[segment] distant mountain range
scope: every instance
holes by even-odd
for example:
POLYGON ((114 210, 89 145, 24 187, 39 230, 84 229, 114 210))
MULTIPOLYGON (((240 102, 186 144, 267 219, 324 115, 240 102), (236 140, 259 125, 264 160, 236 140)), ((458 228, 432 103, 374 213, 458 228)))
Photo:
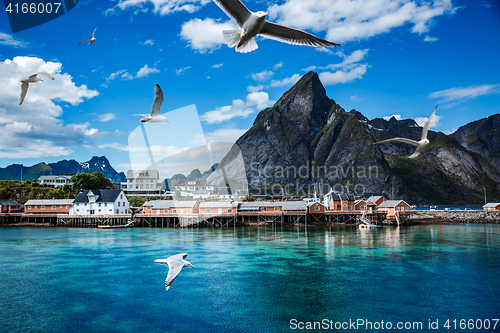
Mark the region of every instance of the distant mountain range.
POLYGON ((226 166, 226 176, 236 178, 241 170, 230 170, 229 164, 240 149, 243 156, 249 186, 264 186, 279 185, 301 194, 308 185, 316 184, 320 194, 330 188, 339 188, 346 185, 357 194, 361 192, 383 192, 390 198, 403 198, 411 204, 484 204, 484 190, 490 201, 500 199, 500 113, 463 126, 450 136, 437 132, 429 131, 428 137, 431 143, 426 152, 414 160, 406 158, 415 150, 414 146, 398 143, 372 144, 377 141, 393 137, 406 137, 419 141, 422 130, 412 119, 398 120, 393 117, 389 121, 379 118, 369 120, 356 110, 346 111, 328 96, 316 73, 310 72, 305 75, 272 106, 260 112, 249 130, 237 140, 236 144, 221 162, 219 168, 226 166))
POLYGON ((0 179, 9 180, 21 180, 21 172, 23 181, 39 179, 38 178, 43 175, 61 175, 73 173, 77 174, 97 171, 101 172, 113 182, 122 182, 126 181, 126 175, 122 172, 118 172, 113 168, 108 160, 105 156, 98 157, 94 156, 92 159, 86 162, 78 162, 74 160, 64 160, 54 163, 47 164, 43 162, 37 164, 29 167, 18 164, 10 165, 4 168, 0 168, 0 179))

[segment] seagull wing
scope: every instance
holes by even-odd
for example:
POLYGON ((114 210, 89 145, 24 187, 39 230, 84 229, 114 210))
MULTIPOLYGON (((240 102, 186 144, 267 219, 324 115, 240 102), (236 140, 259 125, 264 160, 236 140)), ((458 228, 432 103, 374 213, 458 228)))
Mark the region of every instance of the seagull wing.
POLYGON ((266 21, 264 25, 259 34, 266 38, 272 39, 290 44, 299 45, 306 45, 318 47, 336 47, 341 45, 339 44, 333 43, 322 39, 303 31, 297 29, 291 28, 276 24, 266 21))
POLYGON ((20 105, 22 104, 24 100, 27 93, 28 87, 29 87, 29 83, 27 82, 23 82, 21 86, 21 92, 19 104, 20 105))
POLYGON ((96 28, 95 28, 92 34, 92 38, 90 39, 94 39, 94 35, 96 30, 96 28))
POLYGON ((89 41, 90 43, 90 40, 85 40, 81 41, 78 45, 82 44, 84 42, 89 41))
POLYGON ((397 137, 395 138, 393 138, 376 142, 373 143, 376 144, 389 142, 393 142, 395 141, 397 142, 401 142, 413 145, 418 147, 419 145, 420 144, 416 141, 409 139, 405 138, 401 138, 397 137))
POLYGON ((40 74, 43 75, 52 80, 54 80, 54 77, 49 74, 50 73, 44 72, 40 72, 36 74, 40 74))
POLYGON ((151 111, 151 115, 152 117, 161 115, 161 110, 160 110, 162 102, 164 101, 164 95, 161 88, 157 83, 155 86, 155 96, 151 111))
POLYGON ((430 126, 433 116, 434 116, 438 106, 437 104, 433 112, 425 124, 423 130, 422 129, 422 134, 421 138, 422 140, 427 138, 428 130, 430 126))
POLYGON ((187 253, 182 253, 184 254, 177 254, 172 256, 167 259, 167 263, 169 266, 169 271, 167 277, 165 281, 165 289, 168 290, 175 279, 182 269, 184 264, 183 259, 187 257, 187 253))
POLYGON ((215 3, 231 18, 235 20, 241 28, 251 14, 251 12, 243 5, 241 1, 237 0, 214 0, 215 3))

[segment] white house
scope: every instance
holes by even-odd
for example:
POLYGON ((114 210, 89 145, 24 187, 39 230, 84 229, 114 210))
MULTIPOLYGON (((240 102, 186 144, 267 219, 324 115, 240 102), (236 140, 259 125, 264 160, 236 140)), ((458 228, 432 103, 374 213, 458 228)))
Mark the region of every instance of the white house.
POLYGON ((122 190, 106 189, 102 189, 100 190, 85 190, 80 192, 75 199, 72 206, 69 211, 69 215, 108 215, 127 214, 130 207, 130 203, 122 190))
POLYGON ((158 170, 128 170, 126 178, 127 178, 127 183, 121 183, 121 186, 125 194, 131 196, 138 196, 142 197, 157 196, 162 195, 165 190, 162 188, 163 184, 159 178, 159 174, 158 170))
POLYGON ((46 185, 50 187, 55 187, 53 188, 60 187, 67 185, 72 186, 73 184, 70 180, 72 176, 64 175, 43 175, 45 176, 40 176, 37 181, 42 185, 46 185))

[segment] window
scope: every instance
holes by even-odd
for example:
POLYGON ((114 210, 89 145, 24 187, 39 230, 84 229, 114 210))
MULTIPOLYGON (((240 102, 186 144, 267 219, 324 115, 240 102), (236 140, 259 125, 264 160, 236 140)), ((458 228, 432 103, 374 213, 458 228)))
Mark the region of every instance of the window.
POLYGON ((117 214, 119 214, 119 210, 117 208, 116 213, 117 214))
POLYGON ((105 201, 104 206, 107 206, 107 202, 106 203, 105 201))
POLYGON ((35 204, 34 208, 36 209, 37 207, 35 204))
POLYGON ((228 213, 232 213, 232 209, 228 209, 227 212, 228 213))
POLYGON ((55 210, 56 209, 56 205, 52 205, 52 210, 55 210))
POLYGON ((76 203, 76 206, 79 206, 79 203, 76 203))
POLYGON ((41 207, 42 210, 45 210, 45 206, 43 204, 41 207))
POLYGON ((211 209, 207 208, 205 211, 205 213, 210 213, 211 211, 211 209))
POLYGON ((60 205, 60 208, 62 208, 62 205, 60 205))
POLYGON ((164 213, 168 214, 166 213, 168 213, 168 209, 164 209, 164 213))
POLYGON ((349 205, 348 208, 350 210, 352 210, 352 205, 349 205))
POLYGON ((181 209, 181 214, 184 214, 184 209, 181 209))
POLYGON ((279 207, 275 206, 277 207, 274 207, 274 211, 279 211, 279 207))
POLYGON ((120 202, 119 203, 118 201, 117 206, 120 207, 120 202))
POLYGON ((177 209, 173 209, 172 212, 174 214, 178 213, 177 212, 177 209))
POLYGON ((187 209, 187 213, 190 214, 191 213, 191 209, 187 209))
POLYGON ((28 209, 31 209, 31 206, 28 206, 28 209))
POLYGON ((220 207, 218 210, 219 215, 220 214, 222 213, 222 209, 220 207))
POLYGON ((362 204, 360 207, 361 210, 364 210, 365 208, 364 204, 363 206, 362 204))
POLYGON ((262 206, 261 211, 267 211, 267 207, 263 207, 262 206))
POLYGON ((99 203, 98 206, 101 207, 101 203, 99 203))
POLYGON ((87 206, 87 203, 84 203, 85 206, 87 206))
POLYGON ((316 206, 314 207, 315 209, 313 210, 317 211, 320 211, 320 206, 316 206))
POLYGON ((120 199, 123 199, 123 194, 121 194, 120 197, 120 199))
POLYGON ((68 205, 66 205, 66 209, 68 209, 68 205))

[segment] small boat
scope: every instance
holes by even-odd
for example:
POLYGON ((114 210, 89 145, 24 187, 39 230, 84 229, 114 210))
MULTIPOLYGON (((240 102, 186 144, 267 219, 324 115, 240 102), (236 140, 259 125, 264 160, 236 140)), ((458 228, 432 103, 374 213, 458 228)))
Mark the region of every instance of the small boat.
POLYGON ((104 225, 98 226, 98 228, 103 229, 109 229, 122 228, 126 228, 133 227, 133 225, 134 221, 130 221, 129 219, 129 222, 127 224, 123 225, 104 225))

